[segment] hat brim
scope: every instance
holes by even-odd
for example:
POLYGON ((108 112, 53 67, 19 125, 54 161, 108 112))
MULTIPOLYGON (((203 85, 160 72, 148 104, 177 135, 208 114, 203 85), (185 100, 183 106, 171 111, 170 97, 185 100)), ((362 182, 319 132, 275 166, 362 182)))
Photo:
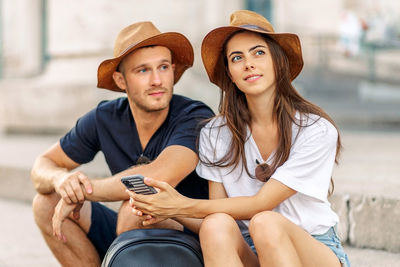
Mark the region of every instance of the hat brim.
POLYGON ((178 82, 185 70, 189 68, 193 65, 194 57, 192 45, 184 35, 174 32, 167 32, 152 37, 133 45, 119 56, 115 58, 104 60, 99 66, 97 76, 98 80, 97 87, 119 92, 124 92, 115 83, 112 76, 123 58, 133 51, 140 48, 148 46, 163 46, 170 49, 172 56, 172 63, 175 64, 174 79, 174 84, 178 82))
POLYGON ((242 30, 259 33, 270 37, 276 41, 281 47, 287 56, 289 60, 291 80, 295 79, 301 71, 304 63, 303 62, 300 40, 296 34, 288 33, 281 33, 269 32, 261 30, 236 26, 223 26, 225 27, 220 27, 213 30, 208 33, 203 40, 201 50, 202 59, 207 73, 211 82, 215 84, 221 88, 221 82, 219 78, 218 72, 224 71, 225 66, 220 66, 221 63, 220 58, 224 44, 227 38, 236 32, 242 30))

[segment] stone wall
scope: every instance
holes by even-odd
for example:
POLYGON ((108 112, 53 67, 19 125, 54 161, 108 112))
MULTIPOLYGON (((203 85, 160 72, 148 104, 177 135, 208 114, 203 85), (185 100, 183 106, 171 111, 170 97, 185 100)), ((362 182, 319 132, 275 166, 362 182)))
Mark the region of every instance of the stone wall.
POLYGON ((224 0, 216 1, 210 0, 196 1, 176 0, 170 1, 150 0, 145 2, 121 0, 117 2, 105 0, 90 0, 84 1, 72 0, 47 0, 47 14, 43 13, 43 0, 4 0, 3 13, 4 13, 3 28, 7 30, 5 34, 3 78, 0 82, 0 130, 10 132, 61 133, 72 127, 76 119, 95 106, 100 100, 114 98, 122 95, 96 88, 97 67, 102 60, 112 57, 112 51, 115 38, 123 27, 138 21, 151 20, 162 32, 178 31, 184 34, 192 41, 195 51, 195 65, 184 76, 175 88, 177 92, 205 101, 211 98, 210 104, 215 110, 219 93, 208 81, 202 66, 200 52, 201 40, 210 29, 218 25, 226 24, 232 10, 242 9, 242 0, 224 0), (46 41, 48 62, 42 70, 42 41, 46 41), (47 35, 41 36, 41 24, 47 16, 47 35))
POLYGON ((342 241, 354 247, 384 250, 396 253, 400 253, 400 230, 398 226, 400 223, 400 201, 396 198, 390 198, 382 196, 377 196, 361 194, 354 194, 350 195, 346 194, 342 194, 334 195, 330 200, 334 210, 338 213, 340 220, 339 231, 342 241))

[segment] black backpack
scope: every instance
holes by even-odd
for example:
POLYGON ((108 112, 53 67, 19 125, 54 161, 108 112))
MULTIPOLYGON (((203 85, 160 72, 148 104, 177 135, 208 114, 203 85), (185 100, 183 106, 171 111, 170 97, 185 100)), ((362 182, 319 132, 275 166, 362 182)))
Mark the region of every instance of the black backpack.
POLYGON ((114 240, 107 252, 102 263, 102 267, 119 267, 123 266, 136 267, 185 267, 203 267, 203 259, 198 239, 191 235, 178 230, 166 229, 139 229, 128 231, 123 233, 114 240))

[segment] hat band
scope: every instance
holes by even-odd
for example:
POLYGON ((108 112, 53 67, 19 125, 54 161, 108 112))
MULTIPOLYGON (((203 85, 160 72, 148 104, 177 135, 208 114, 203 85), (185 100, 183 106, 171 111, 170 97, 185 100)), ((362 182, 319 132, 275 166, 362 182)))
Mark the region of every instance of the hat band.
POLYGON ((244 24, 246 25, 242 25, 239 27, 250 29, 260 30, 264 31, 269 32, 269 31, 259 26, 252 24, 244 24))
POLYGON ((140 42, 135 42, 137 43, 134 43, 130 45, 120 53, 118 57, 122 56, 124 54, 133 47, 139 43, 140 42))

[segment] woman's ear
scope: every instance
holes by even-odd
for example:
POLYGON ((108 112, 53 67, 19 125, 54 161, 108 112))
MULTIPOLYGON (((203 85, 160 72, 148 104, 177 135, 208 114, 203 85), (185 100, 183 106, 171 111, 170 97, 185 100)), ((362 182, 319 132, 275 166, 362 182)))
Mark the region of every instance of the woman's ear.
POLYGON ((127 86, 126 81, 122 73, 117 71, 116 70, 113 74, 113 79, 115 83, 121 90, 126 91, 127 86))

